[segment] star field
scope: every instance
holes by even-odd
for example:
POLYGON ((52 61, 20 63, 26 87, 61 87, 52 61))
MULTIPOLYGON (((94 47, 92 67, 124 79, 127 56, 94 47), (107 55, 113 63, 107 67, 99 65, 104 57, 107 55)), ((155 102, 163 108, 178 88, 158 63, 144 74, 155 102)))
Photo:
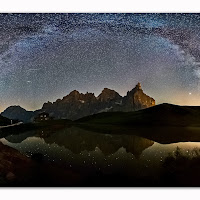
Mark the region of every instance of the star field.
POLYGON ((11 105, 19 105, 29 110, 39 109, 45 101, 53 101, 66 95, 70 92, 75 89, 81 92, 93 92, 97 95, 106 87, 113 89, 123 95, 134 87, 138 81, 142 83, 142 87, 145 93, 151 96, 155 99, 157 104, 165 102, 183 105, 200 105, 200 67, 200 14, 127 14, 119 13, 115 14, 93 13, 38 14, 0 14, 0 111, 11 105))

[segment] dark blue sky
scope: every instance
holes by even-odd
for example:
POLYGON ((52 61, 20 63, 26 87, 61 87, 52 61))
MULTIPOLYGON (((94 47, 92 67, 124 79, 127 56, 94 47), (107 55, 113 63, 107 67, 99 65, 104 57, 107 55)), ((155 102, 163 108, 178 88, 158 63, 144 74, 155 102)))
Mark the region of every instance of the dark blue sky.
POLYGON ((0 111, 11 105, 19 105, 29 110, 39 109, 45 101, 53 101, 66 95, 71 91, 75 89, 81 92, 93 92, 97 95, 106 87, 116 90, 120 95, 125 95, 127 91, 132 89, 138 81, 141 82, 144 92, 153 97, 157 103, 166 102, 183 105, 200 105, 200 20, 200 14, 98 14, 92 13, 88 14, 0 14, 0 111))

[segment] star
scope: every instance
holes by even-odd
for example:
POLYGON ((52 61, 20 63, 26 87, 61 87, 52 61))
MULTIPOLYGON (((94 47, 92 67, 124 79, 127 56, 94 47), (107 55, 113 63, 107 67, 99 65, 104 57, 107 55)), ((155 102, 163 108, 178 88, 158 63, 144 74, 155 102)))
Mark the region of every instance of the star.
POLYGON ((137 84, 137 82, 141 82, 144 92, 156 99, 156 104, 163 103, 172 103, 180 105, 185 105, 186 99, 188 105, 200 105, 200 74, 199 70, 200 64, 200 14, 169 14, 149 13, 145 14, 123 13, 62 13, 53 14, 33 13, 13 14, 0 14, 0 21, 1 26, 0 35, 0 106, 1 111, 12 105, 18 105, 17 99, 20 99, 20 106, 28 110, 33 110, 40 109, 45 102, 49 101, 53 102, 64 97, 73 90, 77 90, 82 93, 91 92, 98 96, 104 88, 109 88, 114 90, 123 96, 137 84), (188 90, 192 98, 188 99, 188 90))

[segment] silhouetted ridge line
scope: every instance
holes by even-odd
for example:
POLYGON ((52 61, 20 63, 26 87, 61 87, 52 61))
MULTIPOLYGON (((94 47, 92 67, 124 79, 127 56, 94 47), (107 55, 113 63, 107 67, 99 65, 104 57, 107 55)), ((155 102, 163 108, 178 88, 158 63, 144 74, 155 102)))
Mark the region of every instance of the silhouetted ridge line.
POLYGON ((123 97, 119 95, 116 91, 106 88, 105 87, 101 93, 97 98, 93 93, 88 93, 84 94, 74 90, 67 95, 62 98, 63 99, 58 99, 54 102, 48 102, 43 104, 42 109, 33 112, 27 111, 25 109, 13 106, 9 107, 1 114, 11 119, 17 119, 21 120, 25 122, 33 121, 34 117, 38 115, 38 114, 42 112, 46 112, 55 119, 68 119, 75 120, 87 116, 103 112, 115 112, 119 111, 124 112, 135 111, 150 107, 155 105, 155 100, 144 93, 139 82, 132 90, 127 92, 127 95, 123 97))

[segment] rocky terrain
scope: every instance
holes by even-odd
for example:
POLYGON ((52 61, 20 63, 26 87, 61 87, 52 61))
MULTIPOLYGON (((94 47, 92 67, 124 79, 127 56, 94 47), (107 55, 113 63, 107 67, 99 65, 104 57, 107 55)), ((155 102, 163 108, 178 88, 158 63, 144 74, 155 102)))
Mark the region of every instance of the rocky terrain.
POLYGON ((74 120, 90 115, 103 112, 110 112, 121 111, 126 112, 131 111, 135 111, 153 106, 155 105, 155 100, 144 93, 139 82, 132 90, 127 92, 127 95, 123 97, 119 95, 116 91, 106 88, 104 88, 100 95, 97 98, 94 93, 90 93, 82 94, 75 90, 70 93, 66 96, 61 99, 59 99, 54 102, 50 102, 44 103, 41 109, 33 112, 28 111, 18 106, 12 106, 6 109, 1 115, 11 119, 18 119, 25 122, 29 122, 33 120, 34 116, 36 116, 41 112, 46 112, 56 119, 69 119, 74 120))
POLYGON ((23 179, 29 178, 27 176, 27 173, 32 165, 32 160, 21 154, 16 150, 3 144, 0 141, 0 161, 1 159, 0 168, 0 185, 6 185, 11 184, 17 181, 22 181, 23 183, 23 179))
POLYGON ((155 100, 144 93, 141 87, 141 85, 142 84, 138 83, 135 88, 134 88, 130 91, 128 91, 126 96, 123 99, 122 103, 122 107, 121 111, 127 111, 127 112, 131 111, 135 111, 146 108, 150 107, 155 105, 155 100))
POLYGON ((4 143, 0 142, 0 161, 1 159, 0 168, 0 186, 8 186, 6 187, 15 186, 26 186, 24 187, 31 186, 65 186, 72 185, 76 183, 80 180, 80 175, 64 167, 54 163, 48 162, 43 161, 43 155, 39 154, 33 154, 31 158, 21 154, 19 151, 3 144, 4 143))

